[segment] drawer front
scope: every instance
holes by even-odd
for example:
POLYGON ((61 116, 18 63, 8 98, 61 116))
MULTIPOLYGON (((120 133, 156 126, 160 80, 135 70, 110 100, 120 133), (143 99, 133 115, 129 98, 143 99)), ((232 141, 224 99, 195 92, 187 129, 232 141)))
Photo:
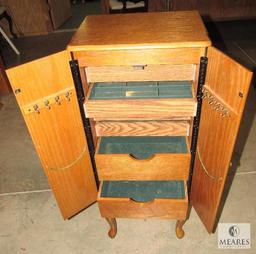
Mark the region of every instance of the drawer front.
POLYGON ((119 198, 101 197, 101 186, 97 200, 100 211, 102 217, 115 218, 151 218, 170 219, 174 219, 181 220, 186 219, 187 215, 188 207, 188 202, 187 191, 184 199, 154 199, 150 201, 146 202, 137 202, 129 198, 119 198))
POLYGON ((204 55, 205 48, 177 48, 171 49, 165 48, 167 49, 141 49, 119 50, 111 50, 91 51, 87 51, 73 52, 75 59, 78 59, 80 67, 91 66, 116 65, 134 65, 157 64, 199 64, 200 60, 200 56, 204 55))
MULTIPOLYGON (((100 180, 182 180, 186 180, 188 179, 190 160, 191 156, 189 150, 188 140, 186 138, 186 152, 180 153, 161 153, 150 155, 150 157, 143 159, 139 159, 131 154, 99 153, 102 138, 100 138, 97 147, 95 155, 95 159, 97 168, 98 175, 100 180)), ((149 144, 145 143, 145 147, 149 144)))
POLYGON ((100 118, 111 119, 115 118, 140 119, 169 119, 173 117, 191 117, 196 115, 197 103, 192 86, 191 81, 167 81, 163 82, 159 81, 155 82, 138 82, 96 83, 91 85, 84 104, 87 118, 100 118))
POLYGON ((173 117, 193 117, 196 115, 197 103, 194 98, 188 99, 156 99, 134 100, 112 100, 107 102, 107 105, 105 100, 86 100, 84 106, 87 118, 103 118, 111 120, 112 119, 122 118, 123 119, 146 119, 144 120, 155 119, 159 120, 164 119, 169 119, 173 117))
POLYGON ((191 80, 191 81, 195 80, 196 65, 190 64, 186 64, 182 65, 145 65, 123 66, 106 66, 86 67, 85 70, 88 83, 99 82, 111 82, 115 81, 115 82, 138 81, 167 81, 172 80, 176 81, 191 80))
POLYGON ((190 126, 188 121, 100 121, 95 124, 96 135, 100 137, 101 136, 189 136, 189 130, 190 126))

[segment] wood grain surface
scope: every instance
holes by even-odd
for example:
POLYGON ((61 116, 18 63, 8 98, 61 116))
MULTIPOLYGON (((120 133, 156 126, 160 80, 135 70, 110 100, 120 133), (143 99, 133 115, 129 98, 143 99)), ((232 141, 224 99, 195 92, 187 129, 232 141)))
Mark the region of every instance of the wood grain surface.
POLYGON ((210 48, 208 52, 209 60, 205 86, 213 92, 213 96, 220 98, 225 106, 229 109, 230 115, 223 118, 219 111, 215 110, 205 99, 203 102, 201 120, 199 132, 198 146, 198 150, 200 154, 200 160, 197 152, 192 182, 191 199, 192 204, 208 231, 213 232, 216 221, 216 217, 222 196, 225 182, 228 174, 229 166, 245 103, 249 86, 251 81, 252 73, 248 70, 230 58, 214 48, 210 48), (238 96, 240 92, 244 95, 242 97, 238 96), (201 165, 203 161, 204 167, 201 165))
POLYGON ((189 147, 188 140, 186 140, 187 148, 187 153, 167 153, 155 154, 149 158, 143 159, 137 159, 129 154, 101 154, 98 152, 99 150, 101 139, 99 139, 97 148, 95 153, 95 157, 99 179, 102 180, 178 180, 182 179, 187 180, 188 178, 189 165, 191 156, 189 147))
POLYGON ((193 93, 193 98, 180 98, 158 99, 159 98, 151 99, 129 99, 121 100, 123 99, 105 100, 93 100, 89 99, 92 89, 92 85, 89 89, 88 94, 84 102, 84 106, 86 117, 91 118, 103 118, 108 119, 117 118, 131 118, 135 120, 137 118, 146 120, 149 119, 167 119, 173 117, 190 117, 195 116, 196 113, 197 103, 193 93))
POLYGON ((119 218, 149 218, 170 219, 174 219, 185 220, 187 216, 188 204, 188 200, 186 188, 185 189, 186 196, 185 199, 155 199, 151 201, 147 202, 136 202, 128 198, 109 198, 101 197, 101 186, 97 199, 100 211, 102 217, 119 218))
POLYGON ((138 119, 136 118, 145 119, 167 119, 173 117, 179 116, 183 116, 188 117, 195 116, 196 112, 197 102, 193 99, 160 99, 128 100, 90 100, 86 99, 84 106, 87 117, 91 118, 104 117, 105 119, 118 118, 129 118, 138 119))
POLYGON ((122 82, 131 81, 164 81, 173 80, 175 81, 194 80, 195 76, 196 66, 191 64, 185 65, 146 65, 124 66, 107 66, 89 67, 85 68, 87 78, 88 82, 113 82, 124 81, 122 82))
POLYGON ((101 121, 96 123, 95 127, 97 136, 188 136, 190 127, 189 122, 183 121, 101 121))
MULTIPOLYGON (((117 118, 110 118, 110 119, 103 117, 99 118, 94 118, 94 121, 125 121, 145 121, 145 120, 143 117, 139 118, 138 118, 135 120, 132 118, 125 118, 119 117, 121 118, 115 117, 117 118)), ((173 117, 169 118, 158 118, 157 121, 187 121, 191 121, 191 117, 173 117)), ((153 118, 150 118, 146 120, 146 121, 152 120, 153 121, 157 120, 153 118)))
POLYGON ((114 46, 112 50, 86 51, 79 51, 73 52, 74 58, 78 60, 80 67, 93 66, 101 66, 140 65, 169 64, 176 65, 195 64, 199 64, 200 56, 204 55, 205 48, 185 48, 161 49, 137 49, 119 50, 116 48, 114 46))
POLYGON ((100 145, 101 139, 99 139, 97 148, 95 154, 95 160, 96 162, 98 175, 100 180, 180 180, 182 179, 187 180, 188 178, 190 158, 191 158, 189 146, 187 140, 187 153, 163 153, 155 154, 149 158, 143 159, 137 159, 129 154, 101 154, 98 152, 100 145))
POLYGON ((88 16, 83 22, 69 44, 68 48, 70 51, 93 50, 125 49, 158 48, 206 47, 211 44, 206 30, 198 12, 194 11, 187 12, 170 12, 142 13, 122 14, 110 15, 88 16))
MULTIPOLYGON (((59 207, 64 218, 69 218, 96 200, 97 190, 93 173, 88 149, 76 96, 75 89, 69 100, 61 101, 61 105, 54 104, 49 108, 45 107, 39 108, 40 113, 22 114, 34 144, 44 170, 56 199, 59 207)), ((20 108, 23 113, 22 108, 29 104, 69 87, 74 87, 69 65, 70 56, 67 51, 64 51, 8 70, 6 70, 20 108)))

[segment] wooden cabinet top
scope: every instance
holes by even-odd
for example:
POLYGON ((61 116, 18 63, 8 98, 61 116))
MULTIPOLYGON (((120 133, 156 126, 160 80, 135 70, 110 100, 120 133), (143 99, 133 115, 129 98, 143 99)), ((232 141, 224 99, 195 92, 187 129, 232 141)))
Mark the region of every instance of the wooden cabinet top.
POLYGON ((68 50, 72 51, 89 50, 99 50, 153 48, 167 48, 190 47, 208 47, 211 43, 204 25, 198 12, 196 11, 186 11, 182 12, 169 12, 147 13, 119 14, 109 15, 87 16, 71 40, 68 46, 68 50))

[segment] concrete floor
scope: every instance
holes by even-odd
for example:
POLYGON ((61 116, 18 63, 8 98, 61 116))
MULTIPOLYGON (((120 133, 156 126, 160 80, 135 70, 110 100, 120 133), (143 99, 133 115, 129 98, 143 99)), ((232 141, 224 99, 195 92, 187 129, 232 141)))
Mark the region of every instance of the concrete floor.
MULTIPOLYGON (((8 254, 24 253, 28 254, 52 253, 56 254, 109 253, 188 253, 192 251, 196 253, 234 253, 229 250, 219 250, 217 246, 217 233, 208 235, 196 213, 192 210, 191 217, 184 227, 186 234, 185 238, 181 240, 176 239, 174 231, 175 222, 163 220, 138 220, 118 219, 118 235, 113 241, 107 237, 108 225, 99 215, 96 203, 70 220, 63 221, 59 212, 40 165, 21 115, 18 109, 13 95, 0 97, 0 101, 3 105, 0 111, 0 138, 1 142, 0 157, 0 252, 8 254)), ((255 145, 256 141, 255 94, 255 89, 251 87, 238 139, 233 158, 233 172, 236 173, 221 216, 219 222, 246 222, 251 223, 251 229, 252 245, 250 250, 236 250, 235 253, 256 253, 256 198, 255 193, 256 189, 255 145)), ((256 22, 230 22, 211 24, 206 24, 215 44, 233 57, 253 70, 256 66, 256 22)), ((15 42, 20 44, 23 59, 38 58, 32 46, 36 40, 40 46, 40 55, 48 54, 54 46, 54 51, 58 50, 56 44, 48 43, 39 44, 40 40, 45 41, 63 41, 59 44, 59 50, 63 47, 65 40, 71 35, 66 33, 61 33, 54 35, 20 39, 15 42)), ((9 66, 17 64, 21 59, 9 58, 12 52, 5 48, 4 57, 9 66)))

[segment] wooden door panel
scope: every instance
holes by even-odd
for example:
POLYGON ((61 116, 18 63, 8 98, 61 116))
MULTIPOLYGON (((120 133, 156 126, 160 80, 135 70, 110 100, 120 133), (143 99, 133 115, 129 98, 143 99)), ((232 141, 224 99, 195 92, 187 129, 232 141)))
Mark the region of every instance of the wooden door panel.
POLYGON ((211 47, 208 51, 208 65, 205 85, 204 88, 204 98, 202 108, 201 118, 196 156, 193 176, 192 181, 192 187, 190 196, 191 202, 205 226, 208 232, 213 232, 215 224, 217 212, 219 207, 226 178, 228 173, 229 166, 240 123, 252 75, 251 72, 215 48, 211 47))
POLYGON ((9 78, 20 108, 41 162, 62 214, 64 218, 69 218, 87 206, 96 201, 97 190, 82 122, 69 64, 70 57, 68 52, 64 51, 11 69, 10 68, 7 72, 9 78))

